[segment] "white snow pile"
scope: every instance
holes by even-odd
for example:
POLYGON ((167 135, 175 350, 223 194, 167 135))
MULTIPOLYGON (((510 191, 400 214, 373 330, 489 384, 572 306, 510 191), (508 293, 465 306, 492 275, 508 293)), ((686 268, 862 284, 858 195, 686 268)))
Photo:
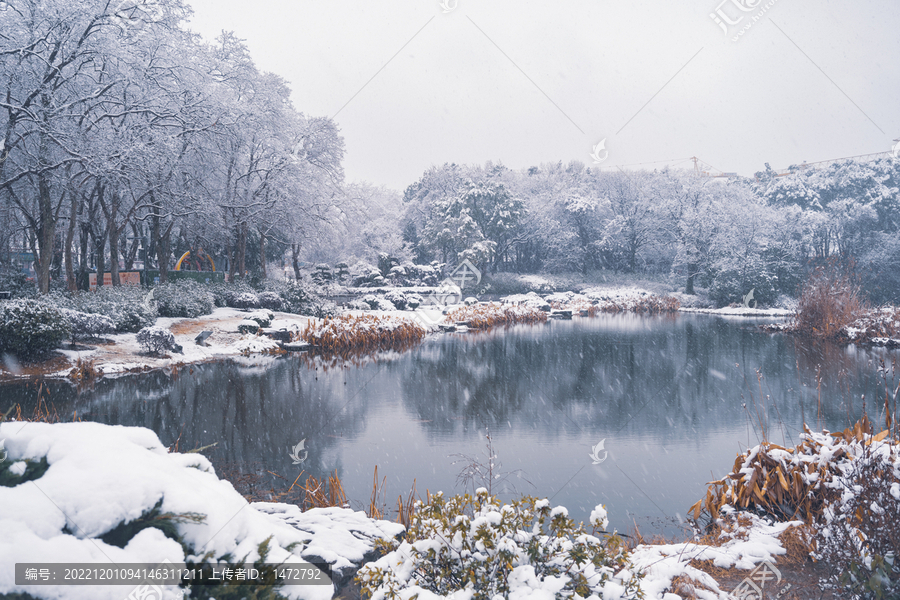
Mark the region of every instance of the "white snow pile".
POLYGON ((619 287, 613 288, 593 287, 582 290, 581 294, 591 300, 595 300, 602 304, 607 303, 623 304, 647 299, 656 295, 645 289, 634 287, 619 287))
MULTIPOLYGON (((750 524, 730 533, 730 540, 719 546, 711 546, 692 542, 661 545, 639 545, 632 551, 631 558, 635 568, 643 571, 642 589, 648 599, 676 600, 681 597, 671 593, 672 580, 678 576, 688 577, 696 583, 694 593, 699 600, 731 600, 730 590, 722 590, 717 582, 708 574, 690 565, 690 560, 711 561, 716 567, 751 570, 764 561, 775 562, 776 556, 785 554, 785 550, 778 536, 791 527, 802 523, 798 521, 773 523, 749 513, 740 513, 749 520, 750 524)), ((723 514, 736 512, 729 507, 723 507, 723 514)))
POLYGON ((530 292, 526 294, 516 294, 503 297, 499 300, 504 304, 509 304, 517 306, 523 306, 549 312, 551 309, 549 302, 541 297, 535 292, 530 292))
MULTIPOLYGON (((320 558, 346 570, 348 563, 358 564, 379 537, 391 537, 397 533, 395 525, 372 521, 364 523, 364 514, 346 510, 300 513, 298 509, 269 504, 259 507, 250 504, 227 482, 217 478, 208 459, 199 454, 169 453, 153 432, 145 428, 114 426, 86 422, 57 424, 10 422, 0 424, 0 440, 5 440, 7 456, 0 466, 0 594, 27 593, 34 597, 51 599, 122 600, 135 586, 16 586, 13 565, 17 563, 163 563, 205 562, 204 554, 216 560, 229 555, 235 560, 257 561, 259 544, 270 539, 266 563, 295 562, 320 558), (155 521, 173 526, 177 541, 153 526, 122 535, 121 524, 141 522, 142 515, 153 514, 154 508, 164 515, 155 521)), ((284 586, 279 592, 290 598, 325 600, 333 594, 331 586, 284 586)))
POLYGON ((230 346, 238 352, 244 355, 259 353, 270 353, 280 349, 279 343, 275 340, 266 336, 259 336, 251 334, 247 334, 241 337, 242 338, 230 346))
POLYGON ((842 332, 848 341, 855 342, 864 341, 875 345, 896 347, 900 345, 900 308, 890 306, 873 309, 843 328, 842 332))
POLYGON ((257 502, 250 505, 260 512, 273 516, 300 531, 305 547, 302 553, 304 559, 318 563, 328 563, 331 567, 334 578, 344 585, 362 564, 374 558, 377 540, 391 540, 404 533, 405 527, 398 523, 371 519, 364 512, 335 507, 327 508, 314 508, 304 512, 297 506, 280 503, 257 502))

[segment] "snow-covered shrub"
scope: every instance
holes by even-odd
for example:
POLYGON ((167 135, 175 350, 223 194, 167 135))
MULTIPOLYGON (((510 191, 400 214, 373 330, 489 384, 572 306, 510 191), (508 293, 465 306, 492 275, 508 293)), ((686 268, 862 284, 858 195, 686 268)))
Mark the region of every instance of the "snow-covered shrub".
POLYGON ((372 310, 392 311, 396 309, 395 305, 384 297, 372 294, 368 294, 362 298, 363 302, 367 303, 372 310))
POLYGON ((217 283, 209 287, 209 291, 213 294, 216 306, 250 309, 259 307, 259 299, 257 295, 257 291, 250 284, 245 281, 238 281, 233 283, 217 283))
POLYGON ((241 293, 234 295, 230 300, 229 306, 236 308, 246 309, 257 308, 259 307, 259 298, 254 292, 241 292, 241 293))
POLYGON ((408 302, 407 296, 402 292, 398 290, 390 290, 384 294, 384 299, 392 303, 397 310, 405 310, 407 306, 408 302))
POLYGON ((190 279, 184 279, 156 286, 153 290, 153 299, 157 304, 157 308, 159 316, 175 318, 179 317, 192 318, 212 313, 215 306, 215 299, 208 286, 190 279))
POLYGON ((274 314, 269 310, 260 310, 248 315, 245 319, 256 322, 261 327, 269 327, 274 318, 274 314))
POLYGON ((255 321, 250 319, 245 319, 239 323, 237 328, 239 333, 244 334, 254 334, 258 332, 260 328, 260 324, 255 321))
POLYGON ((350 270, 350 274, 353 286, 358 287, 370 287, 377 277, 381 277, 381 271, 375 266, 365 262, 357 262, 350 270))
POLYGON ((817 540, 814 558, 832 566, 840 575, 837 582, 852 598, 894 598, 900 596, 900 526, 897 520, 900 509, 900 445, 887 438, 883 441, 875 442, 877 438, 860 430, 859 439, 852 438, 843 446, 847 455, 853 460, 844 460, 839 467, 840 475, 827 484, 829 501, 817 520, 817 540))
POLYGON ((52 297, 57 306, 87 313, 104 315, 112 319, 117 333, 135 332, 154 323, 157 317, 156 303, 146 299, 150 291, 140 286, 123 285, 119 286, 102 286, 95 291, 79 292, 71 295, 55 293, 52 297))
POLYGON ((422 295, 417 293, 406 294, 407 308, 411 310, 415 310, 421 306, 425 303, 425 301, 422 295))
POLYGON ((185 563, 202 584, 186 581, 180 588, 98 586, 77 594, 72 587, 17 586, 10 576, 0 581, 0 597, 23 599, 50 598, 89 598, 93 600, 121 600, 126 597, 158 600, 178 597, 229 600, 275 600, 289 598, 328 599, 334 594, 332 586, 282 586, 275 575, 274 565, 321 559, 301 554, 310 547, 326 548, 333 539, 350 539, 356 543, 330 553, 329 563, 349 571, 381 539, 397 531, 398 525, 370 520, 363 514, 344 509, 315 509, 302 513, 291 505, 272 503, 247 504, 231 483, 218 478, 209 460, 200 453, 169 452, 156 434, 146 428, 103 425, 98 423, 32 423, 23 429, 22 423, 0 423, 0 439, 6 439, 8 460, 0 462, 0 490, 3 494, 3 528, 0 537, 0 556, 57 562, 104 555, 112 556, 119 563, 159 564, 163 557, 175 563, 185 563), (51 498, 64 499, 67 517, 48 518, 48 512, 35 509, 35 486, 24 482, 33 482, 51 498), (258 568, 260 575, 255 581, 230 579, 211 580, 213 566, 219 579, 225 567, 258 568))
POLYGON ((367 303, 359 299, 355 299, 346 304, 348 309, 353 310, 359 310, 366 311, 371 310, 371 306, 367 303))
POLYGON ((468 494, 447 498, 441 493, 436 493, 426 505, 419 501, 404 541, 394 543, 386 556, 363 567, 356 576, 364 594, 374 598, 411 597, 423 592, 445 596, 458 592, 464 597, 478 600, 534 594, 550 598, 586 598, 590 596, 608 598, 641 598, 640 575, 632 566, 621 537, 597 532, 607 524, 605 510, 599 506, 592 514, 593 531, 589 533, 582 524, 576 525, 563 507, 550 508, 550 501, 527 497, 502 505, 483 488, 479 488, 473 498, 468 494))
POLYGON ((77 338, 85 336, 94 337, 104 334, 115 332, 115 325, 111 319, 104 315, 89 313, 85 313, 69 309, 60 309, 68 321, 70 327, 73 344, 77 338))
POLYGON ((139 344, 144 347, 146 351, 152 354, 158 354, 175 348, 175 339, 173 334, 167 329, 155 326, 150 326, 142 329, 138 332, 136 337, 139 344))
POLYGON ((40 300, 20 299, 10 301, 0 302, 0 354, 9 353, 19 357, 39 356, 59 346, 60 342, 70 334, 70 326, 67 318, 60 310, 50 304, 40 300))
POLYGON ((279 294, 273 291, 263 291, 258 294, 259 306, 264 309, 279 311, 282 310, 284 302, 279 294))
POLYGON ((10 292, 10 298, 30 298, 35 297, 37 293, 37 289, 34 281, 29 281, 27 276, 22 270, 12 267, 0 267, 0 292, 10 292))

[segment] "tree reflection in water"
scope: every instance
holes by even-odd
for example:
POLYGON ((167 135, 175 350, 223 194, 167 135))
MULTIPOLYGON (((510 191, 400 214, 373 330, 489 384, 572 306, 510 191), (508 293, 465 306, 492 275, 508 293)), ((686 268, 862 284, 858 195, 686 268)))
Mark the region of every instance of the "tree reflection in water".
MULTIPOLYGON (((65 382, 49 382, 49 398, 64 419, 76 412, 81 419, 152 428, 165 443, 186 450, 218 442, 205 452, 220 472, 255 474, 263 484, 285 487, 302 472, 323 478, 336 469, 355 508, 368 502, 375 465, 387 477, 386 498, 406 492, 415 477, 420 489, 453 491, 457 473, 450 454, 481 454, 484 428, 489 427, 506 470, 521 469, 537 489, 524 489, 568 506, 576 518, 585 518, 596 503, 607 502, 613 524, 623 529, 635 518, 675 517, 703 494, 705 481, 724 474, 740 447, 756 443, 760 421, 768 426, 771 441, 792 443, 804 421, 837 430, 860 415, 862 393, 872 398, 878 388, 877 360, 899 356, 897 350, 844 348, 759 331, 752 320, 730 320, 706 316, 643 317, 619 314, 470 334, 436 336, 409 350, 389 351, 373 357, 259 357, 184 367, 175 376, 161 372, 102 379, 91 389, 79 391, 65 382), (592 466, 590 448, 605 438, 610 460, 592 466), (308 453, 302 464, 294 464, 289 452, 303 439, 308 453), (279 473, 289 483, 273 478, 267 472, 279 473)), ((29 415, 37 396, 32 384, 4 384, 0 391, 0 411, 18 402, 29 415)))

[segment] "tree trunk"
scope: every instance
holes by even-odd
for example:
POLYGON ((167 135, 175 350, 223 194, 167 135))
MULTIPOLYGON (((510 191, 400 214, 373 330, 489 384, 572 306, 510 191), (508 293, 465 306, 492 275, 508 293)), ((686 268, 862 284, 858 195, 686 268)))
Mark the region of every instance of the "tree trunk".
POLYGON ((239 264, 240 278, 244 279, 246 275, 246 247, 248 228, 246 223, 242 223, 240 227, 239 244, 239 264))
POLYGON ((107 213, 107 231, 109 244, 111 282, 114 287, 120 286, 119 273, 119 230, 116 224, 118 201, 114 194, 107 213))
POLYGON ((260 261, 260 270, 262 279, 267 279, 266 264, 265 243, 266 239, 265 235, 261 229, 260 232, 260 253, 259 257, 260 261))
POLYGON ((695 275, 698 270, 698 265, 694 264, 688 264, 688 275, 686 284, 685 289, 685 294, 690 295, 695 295, 694 286, 694 281, 695 275))
POLYGON ((134 267, 134 263, 136 258, 138 249, 141 244, 142 239, 141 232, 133 221, 130 226, 131 226, 134 237, 131 246, 126 250, 125 267, 125 271, 132 271, 134 267))
POLYGON ((105 260, 105 253, 106 237, 105 232, 94 233, 95 250, 96 256, 96 269, 97 287, 100 287, 104 285, 105 260))
POLYGON ((292 257, 292 265, 294 272, 296 281, 300 281, 301 276, 300 275, 299 259, 300 243, 291 243, 292 257))
POLYGON ((38 281, 40 293, 45 294, 49 293, 50 271, 53 253, 53 246, 55 235, 55 224, 54 213, 52 205, 50 185, 45 176, 41 175, 39 179, 39 213, 38 244, 38 252, 35 256, 35 262, 38 272, 38 281))
POLYGON ((76 227, 78 203, 76 194, 72 194, 69 216, 69 220, 64 248, 64 258, 67 286, 68 290, 72 292, 76 291, 77 285, 75 278, 72 253, 72 246, 76 227))
POLYGON ((89 251, 90 224, 82 222, 79 231, 79 255, 78 284, 82 289, 86 289, 89 267, 88 261, 89 251))
POLYGON ((157 256, 159 272, 159 280, 160 284, 167 283, 168 261, 170 253, 172 224, 171 223, 164 233, 160 237, 157 248, 157 256))

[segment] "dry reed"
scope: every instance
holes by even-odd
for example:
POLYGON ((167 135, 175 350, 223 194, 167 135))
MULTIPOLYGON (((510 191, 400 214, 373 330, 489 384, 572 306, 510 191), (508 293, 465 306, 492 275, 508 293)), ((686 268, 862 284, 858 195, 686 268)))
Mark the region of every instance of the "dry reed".
POLYGON ((421 341, 425 335, 425 331, 412 321, 388 316, 383 317, 368 315, 354 316, 346 315, 333 318, 326 318, 319 322, 309 322, 307 326, 300 334, 300 339, 322 350, 329 352, 339 352, 355 349, 372 349, 381 347, 402 346, 421 341))
POLYGON ((544 322, 548 320, 548 313, 533 307, 524 306, 504 305, 489 303, 457 308, 447 314, 447 321, 454 323, 464 323, 472 329, 483 330, 488 330, 495 327, 519 324, 544 322))

